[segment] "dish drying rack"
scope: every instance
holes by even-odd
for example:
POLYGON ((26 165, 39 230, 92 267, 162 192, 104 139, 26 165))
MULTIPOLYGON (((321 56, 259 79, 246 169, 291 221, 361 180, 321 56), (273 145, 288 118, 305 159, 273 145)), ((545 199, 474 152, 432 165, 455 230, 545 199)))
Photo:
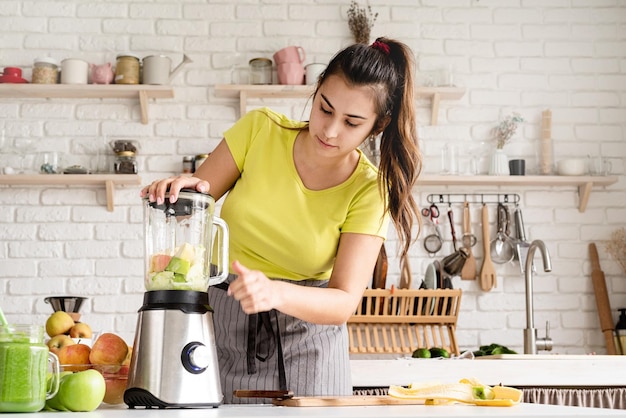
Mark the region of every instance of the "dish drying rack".
POLYGON ((461 289, 366 289, 359 306, 347 322, 350 354, 406 354, 410 355, 418 348, 440 347, 455 355, 460 355, 455 333, 462 293, 461 289))

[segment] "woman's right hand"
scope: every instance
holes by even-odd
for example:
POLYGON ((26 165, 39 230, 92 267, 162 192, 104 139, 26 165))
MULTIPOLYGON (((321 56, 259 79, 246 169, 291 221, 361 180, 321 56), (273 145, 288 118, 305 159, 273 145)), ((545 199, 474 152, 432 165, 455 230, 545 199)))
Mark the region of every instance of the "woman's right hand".
POLYGON ((169 191, 169 199, 171 203, 175 202, 181 189, 185 188, 195 190, 204 193, 209 193, 210 186, 208 182, 197 177, 186 175, 178 175, 180 176, 171 177, 164 179, 156 180, 141 190, 141 197, 148 197, 149 202, 156 202, 158 204, 163 204, 166 192, 169 191))

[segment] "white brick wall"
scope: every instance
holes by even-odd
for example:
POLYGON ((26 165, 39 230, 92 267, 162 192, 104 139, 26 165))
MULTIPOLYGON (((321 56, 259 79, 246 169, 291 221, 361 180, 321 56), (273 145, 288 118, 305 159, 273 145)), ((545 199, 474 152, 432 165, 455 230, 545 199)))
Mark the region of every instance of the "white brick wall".
MULTIPOLYGON (((371 37, 386 35, 402 39, 415 50, 420 79, 453 65, 455 82, 467 88, 467 94, 458 102, 442 102, 438 126, 430 126, 430 102, 420 99, 418 111, 426 174, 440 171, 439 151, 447 141, 458 145, 466 165, 469 149, 489 140, 489 131, 501 114, 519 110, 527 121, 506 151, 508 155, 526 158, 531 167, 535 164, 542 109, 553 110, 553 133, 556 158, 601 153, 610 158, 620 182, 605 189, 594 189, 586 213, 578 213, 575 187, 424 187, 415 192, 422 205, 428 193, 519 193, 529 239, 543 239, 552 253, 553 273, 537 273, 535 283, 535 323, 541 329, 548 320, 557 353, 605 352, 590 276, 587 245, 597 241, 613 309, 626 306, 626 275, 601 246, 613 230, 626 224, 624 161, 626 154, 626 43, 622 32, 626 22, 626 6, 622 0, 534 1, 370 0, 373 11, 380 13, 371 37)), ((88 164, 94 152, 108 153, 104 137, 127 136, 140 140, 139 166, 144 183, 180 171, 182 156, 211 150, 219 142, 222 132, 236 120, 238 105, 234 100, 214 97, 212 85, 231 82, 231 63, 243 66, 254 56, 271 57, 276 50, 293 43, 305 47, 308 62, 325 61, 351 40, 345 16, 350 2, 268 1, 231 0, 200 2, 190 0, 150 2, 20 1, 0 1, 0 66, 21 66, 28 79, 33 59, 47 53, 55 58, 80 57, 96 64, 114 60, 117 52, 130 50, 141 56, 157 53, 169 55, 177 65, 184 52, 194 60, 174 80, 176 99, 151 102, 149 125, 139 124, 139 106, 134 100, 0 99, 0 126, 9 138, 35 138, 37 151, 55 150, 74 155, 70 162, 88 164)), ((46 295, 71 294, 90 297, 83 310, 84 318, 97 330, 118 332, 131 342, 143 291, 142 214, 137 186, 117 189, 115 212, 106 212, 104 189, 76 186, 0 186, 0 304, 12 322, 43 322, 52 309, 42 301, 46 295)), ((522 330, 525 326, 524 283, 516 264, 498 266, 498 288, 484 294, 476 282, 454 279, 455 286, 465 289, 457 335, 463 350, 498 341, 522 352, 522 330)), ((251 101, 251 107, 267 104, 298 118, 303 114, 304 101, 295 100, 251 101)), ((412 248, 412 271, 417 285, 430 261, 420 241, 412 248)), ((389 282, 397 282, 399 269, 393 232, 386 247, 390 255, 389 282)), ((472 205, 473 230, 479 236, 480 205, 472 205)), ((15 163, 15 157, 0 152, 0 167, 15 163)), ((461 207, 453 206, 460 231, 461 207)), ((482 249, 474 248, 481 266, 482 249)), ((447 241, 440 259, 452 246, 447 241)))

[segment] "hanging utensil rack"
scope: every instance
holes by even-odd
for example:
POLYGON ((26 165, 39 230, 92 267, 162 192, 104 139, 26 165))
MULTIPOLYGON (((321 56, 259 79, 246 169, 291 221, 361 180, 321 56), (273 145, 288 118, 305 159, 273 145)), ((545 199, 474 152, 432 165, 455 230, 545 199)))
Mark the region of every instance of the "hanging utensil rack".
POLYGON ((519 194, 509 193, 466 193, 458 194, 443 193, 439 194, 428 194, 427 199, 428 203, 443 204, 466 203, 464 202, 487 204, 496 204, 501 203, 506 204, 513 203, 517 205, 521 199, 519 194))

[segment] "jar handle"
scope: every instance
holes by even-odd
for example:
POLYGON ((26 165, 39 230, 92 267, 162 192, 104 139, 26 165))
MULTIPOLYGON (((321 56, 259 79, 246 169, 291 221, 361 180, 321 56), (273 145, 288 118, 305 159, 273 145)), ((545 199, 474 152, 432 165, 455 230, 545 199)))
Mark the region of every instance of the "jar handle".
POLYGON ((48 362, 52 364, 52 372, 51 383, 46 394, 46 400, 50 399, 56 395, 58 391, 60 383, 60 365, 58 357, 54 353, 48 352, 48 362))
POLYGON ((229 260, 229 248, 228 244, 229 240, 229 233, 227 223, 220 218, 215 216, 213 218, 213 223, 217 228, 217 232, 215 238, 217 240, 218 260, 217 266, 218 270, 217 275, 209 277, 209 286, 215 285, 224 282, 228 276, 229 272, 229 268, 228 264, 229 260))

